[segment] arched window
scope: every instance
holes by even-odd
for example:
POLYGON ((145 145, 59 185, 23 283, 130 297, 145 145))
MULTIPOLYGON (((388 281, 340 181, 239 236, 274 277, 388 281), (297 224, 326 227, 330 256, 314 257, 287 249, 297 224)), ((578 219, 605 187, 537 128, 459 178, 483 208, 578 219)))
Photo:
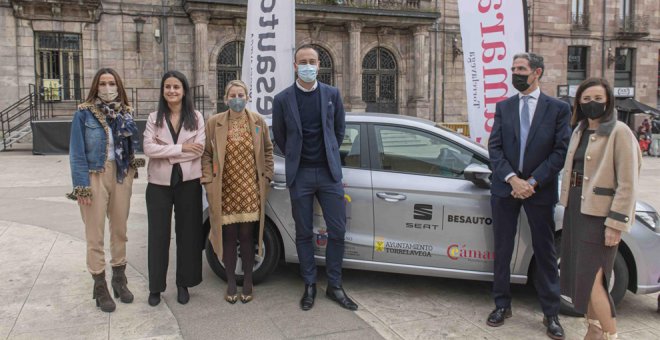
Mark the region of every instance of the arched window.
POLYGON ((334 64, 332 58, 327 50, 322 47, 318 45, 313 45, 314 49, 318 52, 319 56, 319 69, 318 73, 317 78, 320 82, 334 86, 334 64))
POLYGON ((227 111, 228 107, 224 101, 225 86, 230 80, 240 79, 242 70, 242 64, 244 44, 242 41, 234 41, 224 45, 217 59, 217 94, 218 98, 217 107, 217 112, 227 111))
POLYGON ((362 70, 363 74, 362 83, 362 99, 367 105, 366 111, 370 112, 398 113, 397 104, 397 68, 396 61, 392 53, 386 49, 381 47, 377 47, 369 51, 365 56, 362 63, 362 70))

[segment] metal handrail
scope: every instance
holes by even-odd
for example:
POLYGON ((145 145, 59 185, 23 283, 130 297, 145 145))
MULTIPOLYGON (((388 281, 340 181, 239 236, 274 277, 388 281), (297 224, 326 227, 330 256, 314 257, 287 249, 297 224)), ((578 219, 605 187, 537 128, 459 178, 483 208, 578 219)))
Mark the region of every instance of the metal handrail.
MULTIPOLYGON (((30 115, 32 120, 41 120, 53 118, 57 111, 68 109, 72 112, 76 110, 78 105, 84 102, 84 98, 82 95, 71 99, 61 99, 62 87, 59 88, 55 95, 47 89, 30 84, 31 90, 34 94, 34 102, 29 106, 33 107, 30 115), (47 100, 50 98, 54 98, 54 100, 47 100)), ((159 100, 160 88, 125 88, 129 103, 133 109, 135 118, 146 117, 149 113, 157 110, 159 100)), ((205 109, 204 105, 205 93, 203 85, 198 85, 190 88, 193 95, 193 101, 197 109, 204 114, 205 109)), ((74 90, 81 94, 89 92, 89 88, 79 88, 73 89, 68 93, 73 93, 74 90)))
POLYGON ((626 15, 618 19, 618 28, 619 32, 624 33, 649 33, 649 16, 645 15, 630 15, 626 15))
POLYGON ((384 9, 420 9, 420 0, 296 0, 296 3, 301 4, 336 6, 347 7, 365 8, 384 9))
POLYGON ((590 19, 589 13, 584 13, 580 14, 574 13, 572 15, 572 27, 575 29, 582 29, 587 30, 589 29, 590 19))
POLYGON ((7 147, 7 139, 11 137, 11 134, 15 131, 17 131, 30 122, 31 116, 25 114, 30 111, 31 113, 33 92, 30 93, 5 109, 0 112, 0 129, 3 146, 4 151, 7 147), (31 103, 26 107, 20 107, 27 102, 31 103), (25 117, 22 121, 20 117, 25 117))

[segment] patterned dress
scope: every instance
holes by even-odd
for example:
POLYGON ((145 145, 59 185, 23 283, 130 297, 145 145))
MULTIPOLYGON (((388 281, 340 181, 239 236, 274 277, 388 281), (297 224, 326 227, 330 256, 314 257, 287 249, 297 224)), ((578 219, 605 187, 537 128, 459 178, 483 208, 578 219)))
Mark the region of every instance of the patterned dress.
POLYGON ((222 225, 237 223, 258 221, 260 217, 260 197, 256 165, 254 153, 254 148, 247 115, 243 114, 237 118, 230 115, 225 158, 222 179, 222 225))

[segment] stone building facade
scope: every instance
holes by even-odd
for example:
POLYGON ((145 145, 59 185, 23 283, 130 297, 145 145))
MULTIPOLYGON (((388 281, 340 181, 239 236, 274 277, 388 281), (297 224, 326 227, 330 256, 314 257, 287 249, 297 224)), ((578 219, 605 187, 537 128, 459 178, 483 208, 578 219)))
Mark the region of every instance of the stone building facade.
MULTIPOLYGON (((193 85, 203 85, 207 115, 223 107, 221 92, 226 82, 240 74, 247 0, 0 0, 0 83, 5 84, 0 101, 0 110, 28 94, 31 83, 52 99, 65 102, 84 96, 96 70, 101 67, 114 67, 122 76, 131 96, 141 97, 141 114, 153 110, 161 75, 168 69, 176 69, 186 74, 193 85), (60 92, 48 90, 59 86, 60 92)), ((321 78, 339 87, 348 110, 390 112, 449 122, 467 121, 461 43, 456 0, 289 0, 297 2, 296 25, 296 44, 314 43, 321 51, 321 78)), ((580 78, 603 75, 621 87, 633 88, 636 99, 655 107, 657 102, 660 55, 660 6, 656 0, 527 0, 530 20, 530 50, 546 56, 546 70, 542 87, 548 94, 557 95, 558 86, 577 84, 580 78)))

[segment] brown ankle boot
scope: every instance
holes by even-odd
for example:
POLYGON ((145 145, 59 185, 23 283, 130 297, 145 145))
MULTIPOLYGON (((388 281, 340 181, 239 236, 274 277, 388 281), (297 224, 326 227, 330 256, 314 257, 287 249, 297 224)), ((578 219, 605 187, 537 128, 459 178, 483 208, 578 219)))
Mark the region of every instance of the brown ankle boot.
POLYGON ((114 301, 110 295, 105 278, 105 272, 98 274, 92 274, 94 280, 93 297, 96 301, 96 305, 104 312, 112 312, 115 310, 116 306, 114 301))
POLYGON ((134 301, 134 296, 128 288, 127 285, 127 279, 125 273, 126 265, 120 265, 122 266, 112 267, 113 275, 111 283, 113 290, 115 298, 119 298, 121 302, 126 303, 130 303, 134 301))

